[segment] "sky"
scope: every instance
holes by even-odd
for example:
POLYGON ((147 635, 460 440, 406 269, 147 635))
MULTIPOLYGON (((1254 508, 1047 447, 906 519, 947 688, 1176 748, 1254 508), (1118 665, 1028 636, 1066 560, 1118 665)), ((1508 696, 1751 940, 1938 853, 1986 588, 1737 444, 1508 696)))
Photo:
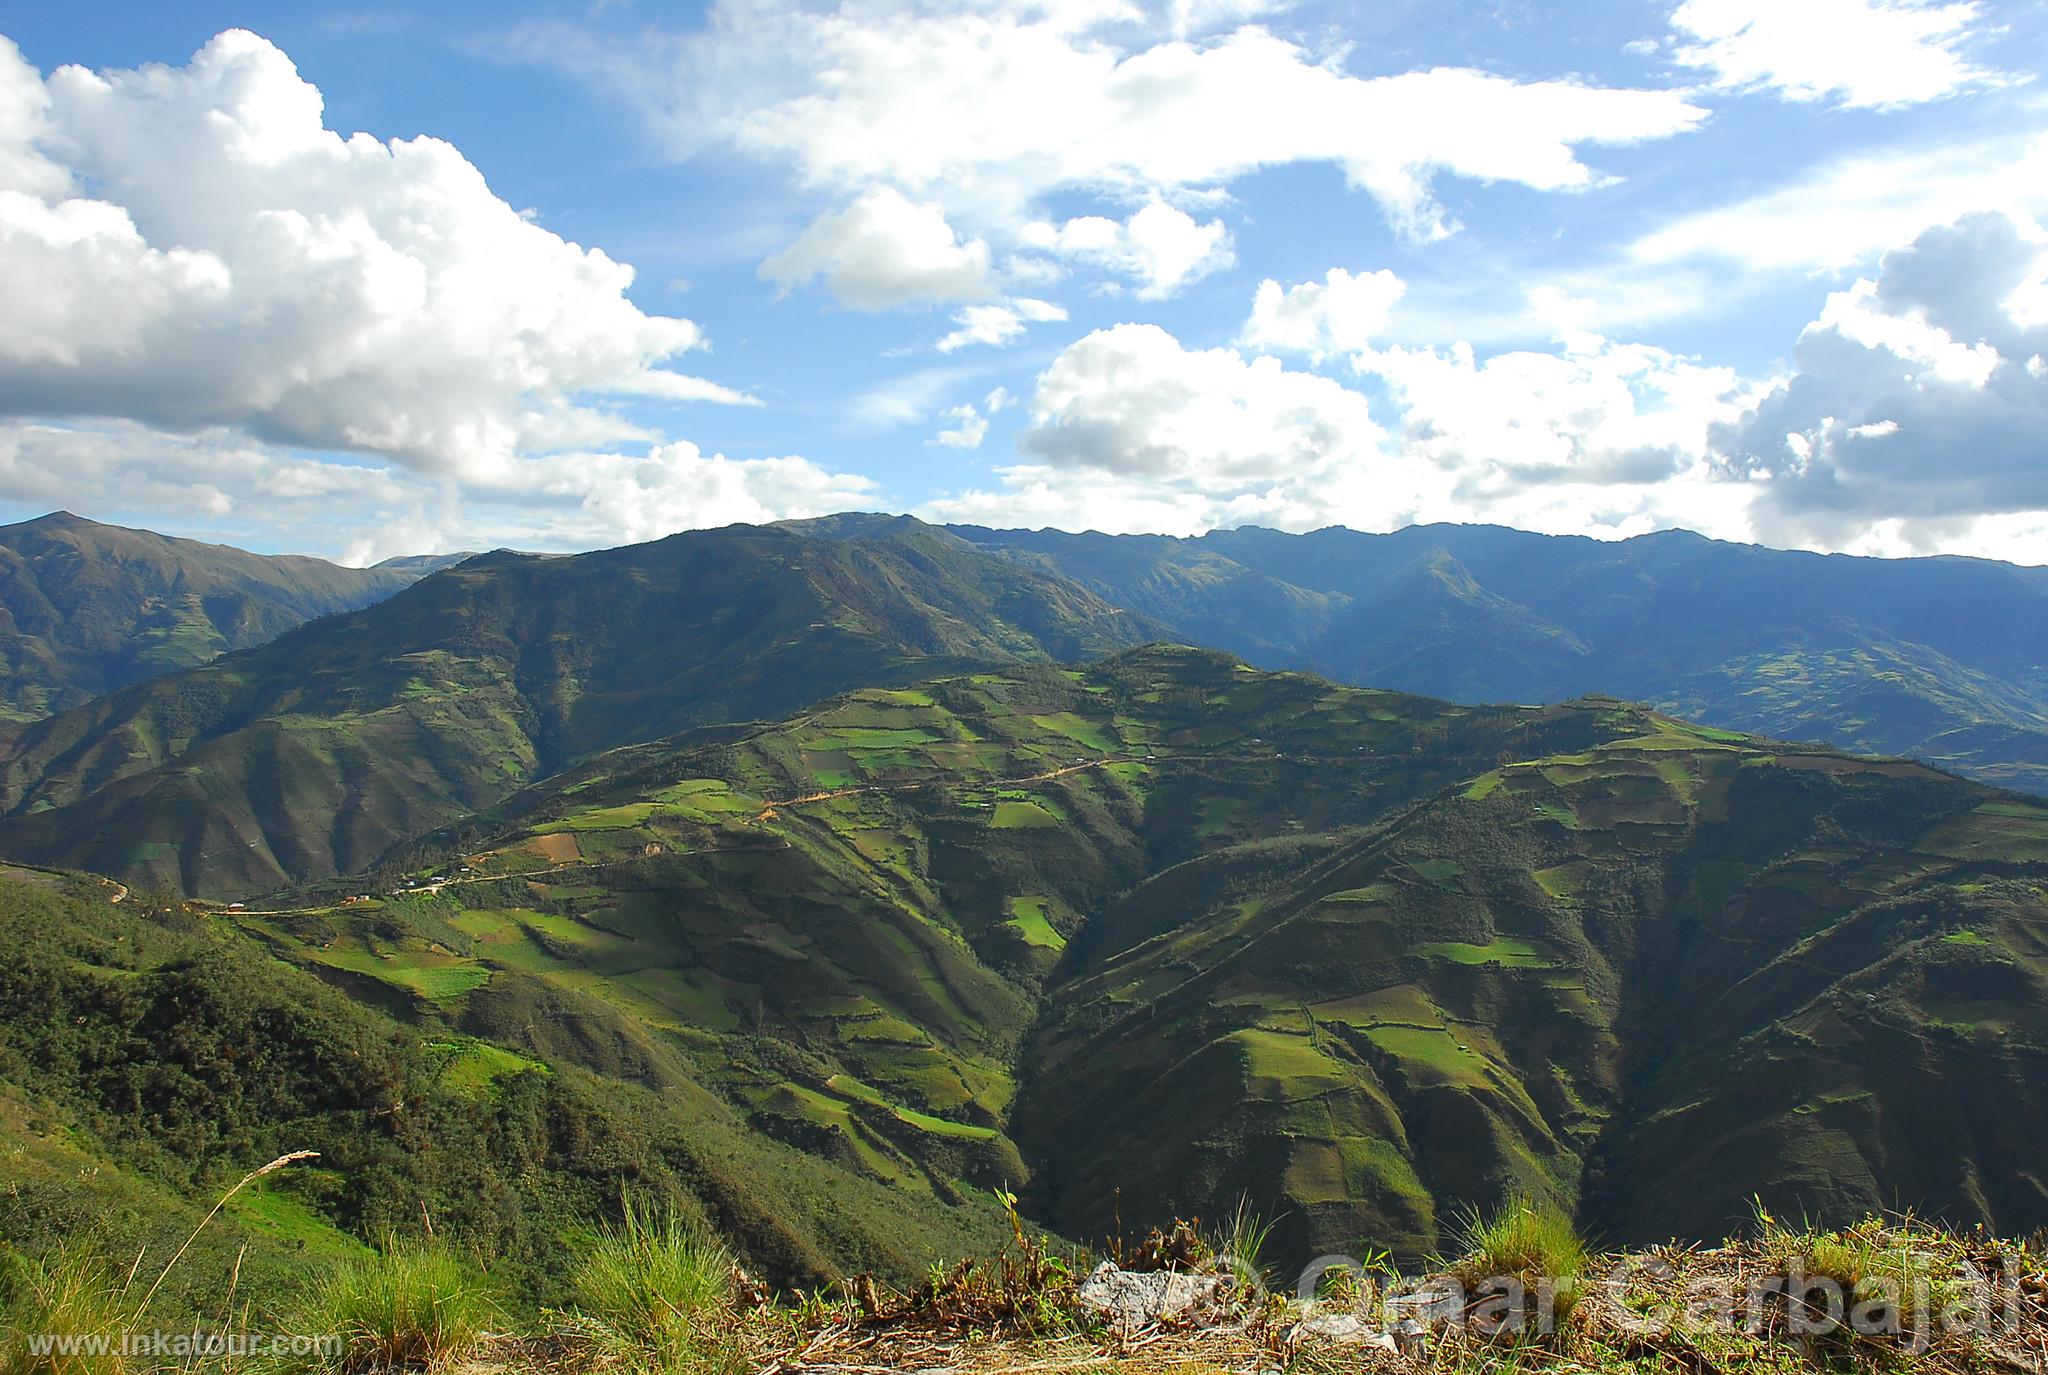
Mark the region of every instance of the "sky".
POLYGON ((1952 553, 2048 564, 2048 7, 2031 0, 1163 0, 753 0, 339 5, 0 3, 0 519, 64 508, 99 520, 354 563, 463 548, 604 548, 692 528, 862 509, 995 526, 1183 534, 1250 523, 1299 530, 1461 520, 1612 539, 1677 526, 1740 542, 1889 556, 1952 553))

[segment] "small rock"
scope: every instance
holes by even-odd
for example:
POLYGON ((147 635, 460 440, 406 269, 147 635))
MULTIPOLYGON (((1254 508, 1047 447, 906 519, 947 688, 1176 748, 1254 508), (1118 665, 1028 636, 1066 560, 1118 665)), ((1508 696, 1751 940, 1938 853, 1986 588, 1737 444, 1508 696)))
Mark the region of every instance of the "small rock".
POLYGON ((1218 1283, 1217 1277, 1170 1272, 1128 1272, 1105 1260, 1076 1288, 1076 1303, 1103 1316, 1124 1336, 1161 1321, 1184 1316, 1200 1306, 1213 1301, 1218 1283))
POLYGON ((1429 1343, 1429 1329, 1419 1320, 1408 1317, 1395 1325, 1390 1335, 1400 1353, 1414 1359, 1427 1358, 1429 1343))
POLYGON ((1314 1340, 1335 1345, 1383 1349, 1390 1352, 1398 1350, 1394 1336, 1373 1328, 1355 1314, 1333 1311, 1313 1313, 1290 1327, 1283 1335, 1286 1342, 1291 1346, 1306 1340, 1314 1340))

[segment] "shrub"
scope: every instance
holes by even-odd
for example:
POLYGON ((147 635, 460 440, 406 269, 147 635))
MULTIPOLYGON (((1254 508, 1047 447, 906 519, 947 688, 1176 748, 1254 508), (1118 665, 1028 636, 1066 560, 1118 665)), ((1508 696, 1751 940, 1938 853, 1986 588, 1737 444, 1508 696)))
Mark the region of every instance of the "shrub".
POLYGON ((907 1295, 899 1307, 877 1302, 870 1277, 861 1277, 854 1296, 869 1318, 908 1316, 958 1330, 986 1334, 1013 1333, 1037 1338, 1068 1330, 1072 1326, 1073 1269, 1064 1258, 1052 1254, 1041 1237, 1027 1230, 1017 1210, 1017 1196, 1006 1189, 996 1190, 1012 1231, 1012 1243, 990 1261, 964 1260, 950 1268, 934 1261, 925 1282, 907 1295))
POLYGON ((345 1264, 316 1284, 302 1303, 287 1314, 291 1330, 298 1335, 340 1337, 339 1355, 314 1359, 311 1364, 348 1372, 401 1367, 433 1367, 461 1358, 475 1349, 499 1311, 488 1286, 460 1256, 436 1242, 393 1240, 377 1255, 345 1264))

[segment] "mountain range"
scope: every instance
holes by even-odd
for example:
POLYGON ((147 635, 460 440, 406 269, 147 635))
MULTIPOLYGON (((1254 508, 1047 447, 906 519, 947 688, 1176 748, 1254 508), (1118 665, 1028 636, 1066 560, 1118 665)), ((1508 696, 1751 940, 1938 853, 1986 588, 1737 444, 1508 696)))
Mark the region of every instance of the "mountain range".
POLYGON ((2048 1222, 2033 1146, 2048 1125, 2048 805, 1918 766, 1696 726, 1611 698, 1484 708, 1261 671, 1214 651, 1156 646, 1112 653, 1081 669, 1043 661, 963 668, 836 695, 771 723, 723 724, 597 753, 409 844, 382 872, 220 909, 137 895, 110 906, 105 882, 15 870, 0 879, 23 958, 0 972, 0 1110, 0 1136, 38 1166, 9 1210, 80 1208, 80 1169, 103 1169, 102 1190, 186 1190, 293 1147, 323 1151, 323 1171, 277 1177, 243 1216, 249 1235, 341 1250, 412 1209, 545 1287, 577 1225, 626 1182, 712 1223, 780 1283, 809 1282, 859 1266, 907 1279, 934 1253, 996 1234, 996 1190, 1016 1190, 1034 1221, 1082 1240, 1246 1205, 1273 1222, 1276 1255, 1384 1247, 1411 1261, 1452 1245, 1459 1211, 1519 1196, 1557 1199, 1612 1243, 1720 1234, 1753 1206, 1829 1219, 1895 1205, 2015 1232, 2048 1222))
POLYGON ((812 1283, 858 1267, 897 1277, 1004 1236, 1007 1190, 1036 1224, 1080 1240, 1249 1206, 1290 1255, 1380 1247, 1412 1260, 1452 1245, 1459 1214, 1516 1197, 1554 1199, 1609 1242, 1719 1236, 1752 1205, 1837 1219, 1896 1205, 2013 1232, 2048 1224, 2034 1146, 2048 1126, 2048 803, 1957 775, 2037 786, 2044 653, 2041 571, 1972 561, 1827 560, 1662 534, 1608 545, 1457 526, 1378 536, 1238 530, 1190 540, 936 528, 899 517, 717 529, 573 557, 496 553, 346 574, 52 518, 6 535, 81 612, 49 623, 139 677, 0 735, 0 1141, 22 1182, 0 1200, 0 1238, 68 1227, 113 1207, 172 1232, 198 1195, 287 1150, 320 1150, 322 1167, 278 1175, 238 1200, 219 1239, 284 1272, 425 1216, 551 1302, 581 1232, 631 1188, 719 1231, 778 1283, 812 1283), (158 670, 166 587, 222 634, 230 573, 274 636, 158 670))
POLYGON ((733 527, 564 559, 500 552, 469 559, 365 610, 310 622, 265 645, 127 688, 23 728, 0 748, 0 853, 209 894, 239 895, 369 867, 395 844, 464 816, 591 753, 701 724, 781 714, 855 685, 908 680, 946 664, 1081 658, 1162 636, 1163 629, 1068 581, 920 532, 880 541, 810 541, 784 530, 733 527))
POLYGON ((270 556, 97 523, 59 512, 0 529, 0 721, 29 722, 151 677, 202 664, 225 652, 259 645, 308 620, 372 604, 465 555, 402 558, 362 570, 299 556, 270 556))
MULTIPOLYGON (((1539 535, 1500 527, 1433 525, 1378 536, 1336 527, 1298 536, 1249 526, 1188 539, 946 527, 974 547, 1073 579, 1109 600, 1166 624, 1177 639, 1224 648, 1262 666, 1303 668, 1340 680, 1466 701, 1543 702, 1607 692, 1721 727, 1826 742, 1864 753, 1909 755, 2000 785, 2048 793, 2048 570, 1966 558, 1880 559, 1771 550, 1671 530, 1618 541, 1539 535)), ((904 528, 906 518, 851 516, 800 523, 809 532, 862 539, 904 528)))
MULTIPOLYGON (((1302 536, 1249 528, 1190 539, 931 527, 906 517, 848 515, 786 525, 689 532, 656 543, 559 558, 501 552, 469 559, 363 609, 313 620, 267 643, 110 692, 0 737, 0 852, 223 897, 366 870, 398 846, 598 752, 698 725, 775 716, 853 686, 906 682, 953 665, 1082 659, 1152 640, 1214 645, 1264 665, 1464 702, 1538 703, 1603 691, 1719 727, 1921 760, 2003 786, 2048 792, 2048 571, 1958 558, 1894 561, 1817 556, 1722 544, 1676 531, 1608 544, 1484 527, 1419 527, 1380 537, 1336 528, 1302 536)), ((157 541, 192 563, 183 544, 63 520, 69 539, 157 541)), ((148 663, 154 629, 116 639, 129 663, 148 663)), ((379 576, 407 580, 424 566, 408 560, 379 576)), ((138 601, 132 576, 114 602, 138 601)))

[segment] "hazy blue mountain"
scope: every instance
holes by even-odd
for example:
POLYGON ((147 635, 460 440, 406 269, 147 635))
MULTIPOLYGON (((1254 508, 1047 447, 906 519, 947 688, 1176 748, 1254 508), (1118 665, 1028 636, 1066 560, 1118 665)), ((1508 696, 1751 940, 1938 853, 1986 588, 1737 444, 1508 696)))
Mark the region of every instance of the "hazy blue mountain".
MULTIPOLYGON (((1431 525, 1378 536, 1336 527, 1300 536, 1253 526, 1189 539, 947 527, 955 539, 1078 582, 1110 600, 1170 625, 1178 638, 1228 649, 1264 666, 1308 668, 1346 681, 1471 701, 1553 702, 1595 690, 1641 701, 1714 725, 1927 760, 1994 783, 2048 793, 2048 570, 1966 558, 1891 560, 1771 550, 1671 531, 1611 542, 1482 526, 1431 525)), ((818 532, 843 535, 864 528, 859 518, 837 517, 818 532)))

